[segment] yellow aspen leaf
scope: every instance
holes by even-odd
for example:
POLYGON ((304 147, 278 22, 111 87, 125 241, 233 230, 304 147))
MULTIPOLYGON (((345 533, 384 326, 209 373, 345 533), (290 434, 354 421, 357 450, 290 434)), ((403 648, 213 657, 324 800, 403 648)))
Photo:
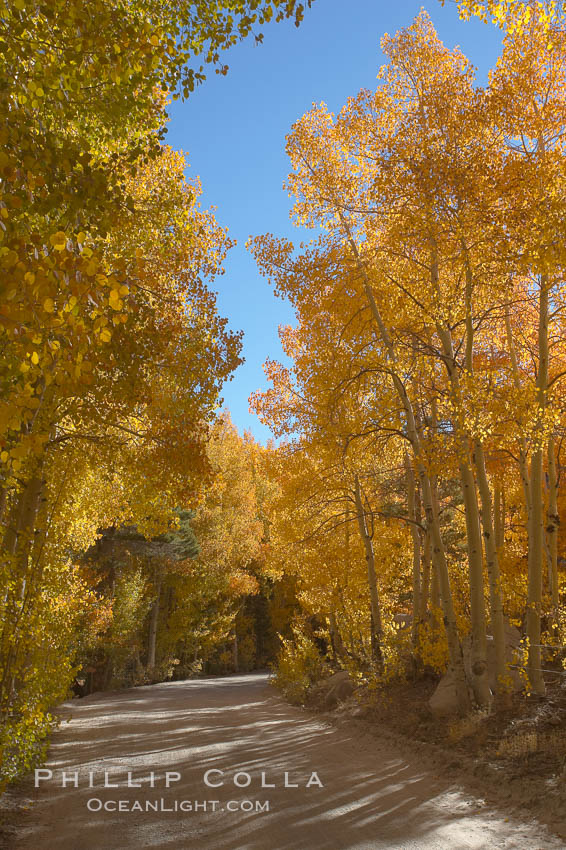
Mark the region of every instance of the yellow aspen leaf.
POLYGON ((50 237, 50 241, 55 250, 60 251, 64 250, 66 246, 67 241, 67 237, 64 231, 59 231, 50 237))
POLYGON ((101 331, 100 336, 100 338, 102 342, 109 342, 111 339, 111 332, 109 329, 105 328, 101 331))
POLYGON ((45 311, 49 313, 53 313, 55 309, 54 303, 53 299, 48 297, 44 301, 43 306, 45 311))
POLYGON ((39 362, 39 357, 37 352, 35 351, 34 351, 31 356, 31 360, 34 365, 37 365, 39 362))

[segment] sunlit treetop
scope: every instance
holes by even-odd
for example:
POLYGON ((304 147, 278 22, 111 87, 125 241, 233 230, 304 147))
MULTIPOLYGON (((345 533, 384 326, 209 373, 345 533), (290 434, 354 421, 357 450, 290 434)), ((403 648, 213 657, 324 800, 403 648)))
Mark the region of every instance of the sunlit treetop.
MULTIPOLYGON (((466 20, 475 16, 486 22, 490 21, 505 29, 514 30, 522 30, 534 16, 545 23, 548 29, 552 29, 563 20, 564 12, 564 3, 554 0, 512 0, 459 0, 458 5, 461 17, 466 20)), ((440 0, 443 5, 446 0, 440 0)))

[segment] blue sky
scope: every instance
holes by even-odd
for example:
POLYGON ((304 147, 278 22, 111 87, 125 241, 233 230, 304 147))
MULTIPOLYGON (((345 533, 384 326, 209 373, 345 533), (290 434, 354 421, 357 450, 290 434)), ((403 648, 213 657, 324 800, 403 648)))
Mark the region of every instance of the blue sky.
MULTIPOLYGON (((249 236, 269 232, 298 241, 313 234, 296 229, 289 218, 290 200, 282 186, 290 168, 283 147, 291 125, 316 102, 325 101, 334 112, 339 110, 349 95, 375 86, 377 70, 384 61, 379 45, 382 34, 408 26, 424 5, 406 0, 390 3, 376 0, 316 0, 298 29, 289 21, 264 27, 264 44, 256 47, 252 41, 237 45, 222 56, 230 68, 227 77, 213 74, 187 101, 172 103, 167 143, 188 153, 191 175, 199 175, 203 184, 203 206, 215 205, 218 220, 239 243, 229 254, 225 274, 216 283, 219 312, 228 318, 231 329, 244 331, 244 363, 224 389, 223 398, 239 430, 248 429, 263 443, 271 434, 248 409, 248 394, 267 385, 261 366, 267 357, 283 359, 277 331, 279 324, 293 323, 293 314, 288 304, 275 297, 266 279, 260 276, 245 243, 249 236)), ((451 47, 457 44, 479 69, 479 81, 484 82, 499 53, 500 35, 496 29, 477 20, 459 21, 456 5, 449 0, 443 8, 438 0, 431 0, 425 5, 442 40, 451 47)))

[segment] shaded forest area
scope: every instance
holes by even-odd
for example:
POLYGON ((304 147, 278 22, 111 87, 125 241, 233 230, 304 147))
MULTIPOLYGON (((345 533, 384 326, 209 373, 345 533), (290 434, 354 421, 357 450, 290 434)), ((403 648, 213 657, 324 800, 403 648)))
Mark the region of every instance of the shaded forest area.
POLYGON ((280 646, 278 635, 289 633, 289 625, 297 607, 293 580, 270 573, 265 567, 268 525, 263 506, 269 482, 257 472, 258 459, 263 450, 249 436, 242 441, 226 413, 213 427, 208 452, 214 476, 214 485, 194 511, 177 511, 177 525, 171 530, 148 540, 135 526, 113 526, 103 531, 93 545, 79 558, 81 576, 96 595, 96 604, 81 623, 81 641, 74 658, 80 666, 74 690, 80 697, 97 690, 203 675, 264 669, 275 661, 280 646))

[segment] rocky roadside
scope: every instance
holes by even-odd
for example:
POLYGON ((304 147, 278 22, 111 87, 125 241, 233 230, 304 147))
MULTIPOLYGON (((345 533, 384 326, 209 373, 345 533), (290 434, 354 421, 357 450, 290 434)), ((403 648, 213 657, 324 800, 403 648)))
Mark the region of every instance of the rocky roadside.
POLYGON ((381 692, 355 687, 344 671, 318 684, 310 692, 306 707, 320 713, 332 725, 349 727, 378 738, 389 740, 409 756, 420 755, 427 768, 450 779, 478 799, 480 805, 498 806, 511 816, 530 814, 566 842, 566 689, 560 685, 551 686, 544 700, 515 695, 510 709, 501 714, 478 712, 462 721, 435 718, 427 704, 437 685, 435 679, 390 684, 381 692))

